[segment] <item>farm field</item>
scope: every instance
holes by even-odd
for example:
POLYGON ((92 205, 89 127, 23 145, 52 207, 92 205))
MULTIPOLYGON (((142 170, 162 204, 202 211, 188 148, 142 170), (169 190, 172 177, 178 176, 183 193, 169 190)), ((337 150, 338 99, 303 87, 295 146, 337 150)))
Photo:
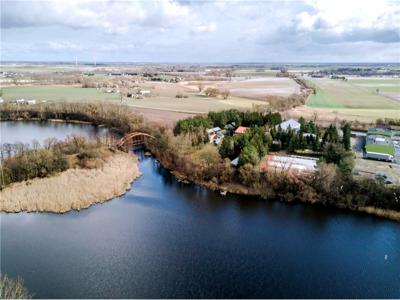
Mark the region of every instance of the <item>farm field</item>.
POLYGON ((317 108, 305 105, 286 111, 284 114, 286 118, 298 118, 302 116, 308 119, 313 119, 316 117, 319 123, 324 123, 327 125, 332 122, 336 120, 342 121, 340 120, 358 121, 362 122, 371 123, 375 122, 379 118, 383 118, 400 119, 400 109, 360 109, 338 108, 317 108))
POLYGON ((13 100, 22 98, 25 99, 31 99, 51 101, 115 101, 120 99, 118 95, 105 93, 95 88, 83 88, 75 86, 67 86, 53 85, 49 86, 46 85, 42 86, 20 86, 2 87, 3 95, 4 100, 13 100))
POLYGON ((350 78, 349 81, 352 85, 357 86, 363 88, 371 93, 376 93, 376 89, 379 89, 380 92, 389 92, 400 93, 400 78, 398 79, 373 78, 367 78, 363 79, 355 78, 350 78))
POLYGON ((307 106, 315 108, 333 108, 364 109, 400 109, 400 102, 393 99, 391 99, 365 88, 357 86, 353 83, 349 82, 345 82, 338 80, 333 80, 325 78, 319 79, 306 80, 312 85, 316 87, 317 95, 310 95, 310 96, 307 102, 307 106))
POLYGON ((242 69, 236 70, 232 73, 236 76, 243 77, 275 77, 277 72, 280 72, 276 70, 264 69, 260 68, 262 69, 242 69))
MULTIPOLYGON (((215 111, 233 108, 240 109, 251 109, 255 105, 267 105, 262 101, 254 100, 231 96, 227 99, 213 98, 198 95, 198 93, 188 88, 176 84, 166 83, 151 83, 141 84, 142 89, 149 89, 152 95, 143 99, 124 98, 123 103, 136 108, 164 110, 174 112, 197 113, 206 113, 210 111, 215 111), (185 94, 189 98, 176 98, 177 93, 185 94)), ((75 86, 46 85, 42 86, 14 86, 2 88, 4 100, 27 99, 31 99, 51 101, 60 101, 83 102, 91 101, 120 102, 120 95, 113 93, 104 93, 103 91, 93 88, 83 88, 75 86)))
POLYGON ((237 97, 231 97, 227 99, 210 98, 201 96, 190 96, 187 98, 174 98, 163 96, 158 96, 156 97, 151 97, 143 99, 125 99, 124 103, 130 106, 138 108, 156 109, 160 110, 190 113, 206 113, 210 111, 217 111, 234 108, 239 109, 252 109, 254 105, 261 105, 265 107, 266 103, 261 101, 241 98, 237 97))
POLYGON ((352 78, 348 80, 352 85, 365 90, 371 94, 378 94, 396 100, 400 102, 400 79, 376 78, 352 78))
POLYGON ((62 72, 75 71, 79 71, 83 70, 86 66, 79 65, 78 67, 73 64, 67 65, 69 64, 58 65, 36 64, 2 64, 0 67, 1 71, 8 72, 15 72, 38 73, 43 73, 62 72))
POLYGON ((227 90, 233 95, 239 97, 261 100, 266 100, 268 96, 283 96, 283 97, 300 92, 300 88, 298 84, 291 79, 287 78, 267 77, 255 77, 257 78, 245 79, 239 79, 233 78, 229 81, 202 81, 204 82, 194 81, 182 82, 179 84, 194 90, 198 88, 199 83, 203 84, 204 88, 212 87, 221 90, 227 90))

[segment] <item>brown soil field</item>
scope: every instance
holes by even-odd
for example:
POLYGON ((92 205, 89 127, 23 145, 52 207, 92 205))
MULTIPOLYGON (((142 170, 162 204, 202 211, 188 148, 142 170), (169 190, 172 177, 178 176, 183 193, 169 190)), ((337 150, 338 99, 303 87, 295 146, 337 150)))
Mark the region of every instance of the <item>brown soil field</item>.
POLYGON ((143 115, 143 116, 146 121, 155 122, 161 124, 170 128, 172 128, 178 120, 184 119, 196 115, 194 114, 171 111, 156 109, 131 107, 132 111, 139 114, 143 115))
POLYGON ((135 179, 140 176, 138 165, 137 157, 130 153, 118 152, 108 158, 104 165, 100 168, 92 169, 70 169, 55 176, 45 178, 35 179, 14 184, 0 191, 0 211, 9 212, 40 212, 63 213, 72 210, 79 210, 90 206, 97 203, 101 203, 123 194, 130 188, 130 183, 135 179))
POLYGON ((287 96, 301 92, 300 91, 300 86, 290 78, 266 77, 261 77, 259 78, 253 78, 249 79, 241 78, 234 78, 229 81, 197 81, 181 82, 178 84, 187 87, 188 87, 194 91, 198 91, 198 86, 200 82, 205 88, 212 87, 218 88, 220 90, 227 90, 234 96, 247 98, 261 100, 265 100, 269 96, 287 96))

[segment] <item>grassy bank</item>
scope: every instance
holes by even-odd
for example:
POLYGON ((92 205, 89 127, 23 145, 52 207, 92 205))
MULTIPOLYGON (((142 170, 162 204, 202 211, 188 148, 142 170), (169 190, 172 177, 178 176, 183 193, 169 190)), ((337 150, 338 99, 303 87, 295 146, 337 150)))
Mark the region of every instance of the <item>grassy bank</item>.
POLYGON ((123 194, 130 188, 130 183, 140 175, 136 156, 127 153, 117 152, 106 159, 102 167, 90 169, 70 169, 55 176, 43 178, 39 178, 11 184, 0 192, 0 211, 11 212, 41 212, 64 213, 71 210, 79 210, 90 206, 97 203, 101 203, 123 194))

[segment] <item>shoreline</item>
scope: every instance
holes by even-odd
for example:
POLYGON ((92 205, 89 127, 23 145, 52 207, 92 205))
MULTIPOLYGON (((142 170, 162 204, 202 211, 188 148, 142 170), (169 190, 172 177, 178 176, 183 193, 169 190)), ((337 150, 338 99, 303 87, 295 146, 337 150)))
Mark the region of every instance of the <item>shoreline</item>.
MULTIPOLYGON (((152 153, 154 157, 162 166, 168 170, 180 181, 193 183, 213 190, 218 190, 224 193, 228 192, 233 194, 257 196, 263 199, 260 194, 250 188, 245 186, 232 183, 233 184, 224 184, 224 185, 208 182, 196 180, 191 179, 189 175, 182 174, 178 171, 172 169, 167 163, 163 162, 153 153, 152 153)), ((328 206, 318 202, 316 204, 322 205, 326 207, 330 207, 338 209, 345 210, 352 212, 367 214, 376 216, 382 218, 388 219, 400 222, 400 212, 392 210, 384 209, 373 207, 367 207, 332 205, 328 206)), ((77 120, 70 120, 48 119, 45 121, 52 120, 62 122, 82 122, 77 120)), ((315 204, 310 201, 296 201, 299 203, 310 204, 315 204)), ((278 201, 291 202, 278 199, 274 199, 278 201)), ((35 118, 23 119, 26 120, 35 120, 35 118)), ((90 124, 94 124, 90 122, 86 122, 90 124)), ((111 199, 105 200, 101 202, 103 202, 111 199)), ((0 211, 2 211, 1 206, 0 211)), ((117 197, 117 195, 113 197, 117 197)), ((86 206, 89 207, 90 205, 86 206)))
POLYGON ((0 191, 0 212, 12 213, 27 212, 66 213, 73 210, 78 211, 99 203, 103 203, 125 194, 131 187, 131 183, 141 175, 138 165, 138 159, 135 154, 129 153, 118 152, 107 159, 102 167, 93 169, 69 169, 54 176, 43 178, 36 178, 31 180, 15 183, 0 191))
MULTIPOLYGON (((210 182, 195 180, 190 179, 189 176, 177 171, 171 169, 158 158, 153 154, 154 159, 155 159, 174 176, 180 182, 187 184, 195 184, 209 189, 214 191, 218 191, 225 194, 228 193, 237 195, 250 196, 254 196, 259 197, 263 200, 269 200, 278 201, 286 203, 295 203, 293 202, 276 199, 265 199, 261 197, 261 195, 247 187, 238 184, 224 185, 210 184, 210 182)), ((323 204, 319 202, 314 203, 305 201, 295 201, 298 203, 313 205, 320 205, 324 207, 337 209, 354 213, 372 215, 380 218, 387 219, 394 221, 400 222, 400 212, 392 210, 385 209, 368 206, 358 207, 347 207, 338 205, 334 206, 328 206, 323 204)))

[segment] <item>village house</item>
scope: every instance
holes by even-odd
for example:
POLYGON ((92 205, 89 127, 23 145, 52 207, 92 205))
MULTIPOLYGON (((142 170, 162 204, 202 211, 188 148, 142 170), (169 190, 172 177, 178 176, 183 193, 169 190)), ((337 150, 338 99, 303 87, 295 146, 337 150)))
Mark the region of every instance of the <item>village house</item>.
POLYGON ((247 129, 249 129, 248 127, 240 126, 235 130, 234 135, 238 135, 243 134, 245 133, 247 129))
POLYGON ((215 127, 213 128, 207 129, 207 133, 209 138, 210 143, 216 143, 217 145, 222 141, 223 135, 220 127, 215 127))

